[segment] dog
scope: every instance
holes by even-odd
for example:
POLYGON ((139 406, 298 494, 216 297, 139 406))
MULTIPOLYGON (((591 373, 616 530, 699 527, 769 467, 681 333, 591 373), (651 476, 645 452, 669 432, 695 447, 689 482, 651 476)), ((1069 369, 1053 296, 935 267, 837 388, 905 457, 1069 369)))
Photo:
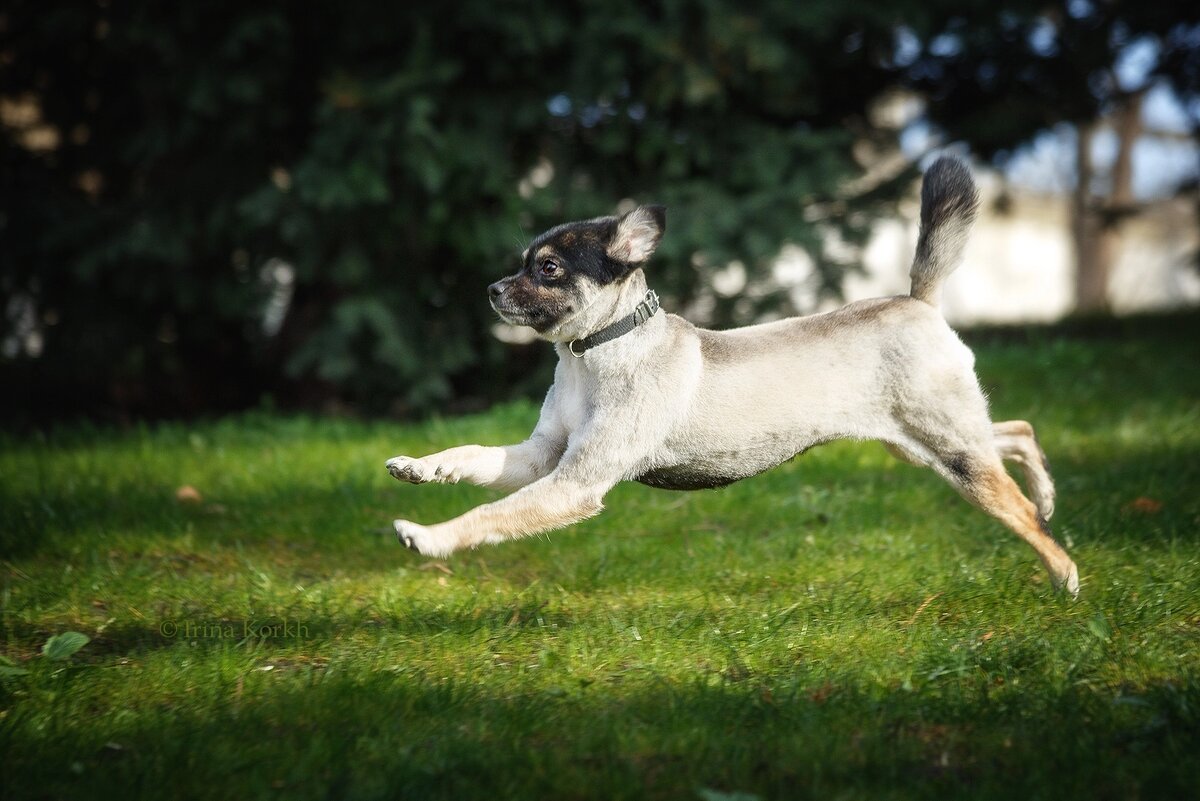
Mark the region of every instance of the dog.
POLYGON ((656 294, 648 289, 644 268, 665 232, 666 212, 662 206, 640 206, 625 214, 564 224, 540 234, 524 252, 522 269, 488 287, 491 306, 504 322, 529 327, 556 347, 558 364, 534 431, 525 442, 504 447, 466 445, 419 458, 396 456, 385 463, 393 478, 416 484, 467 482, 512 493, 434 526, 396 519, 393 526, 400 542, 423 555, 445 557, 458 550, 559 529, 601 512, 604 495, 622 479, 677 491, 720 487, 768 470, 817 445, 843 438, 881 441, 897 458, 932 469, 965 498, 1003 523, 1036 550, 1055 587, 1076 597, 1080 588, 1077 567, 1046 526, 1054 508, 1055 488, 1032 426, 1024 421, 992 422, 974 370, 974 355, 950 328, 938 309, 942 284, 959 264, 978 208, 978 193, 967 166, 955 158, 941 157, 925 172, 921 194, 920 229, 908 295, 859 301, 834 311, 722 331, 706 330, 660 310, 656 294), (1001 460, 1013 460, 1022 470, 1031 501, 1006 471, 1001 460))

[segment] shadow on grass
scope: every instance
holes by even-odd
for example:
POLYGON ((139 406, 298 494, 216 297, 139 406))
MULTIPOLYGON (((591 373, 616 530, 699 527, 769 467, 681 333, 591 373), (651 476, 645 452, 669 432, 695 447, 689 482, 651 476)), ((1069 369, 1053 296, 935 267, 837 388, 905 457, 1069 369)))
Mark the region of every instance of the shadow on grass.
MULTIPOLYGON (((296 614, 219 615, 198 605, 187 612, 166 614, 153 620, 112 622, 93 635, 86 648, 75 657, 79 663, 108 666, 117 658, 139 659, 154 651, 187 646, 204 655, 227 648, 265 648, 268 654, 280 649, 285 653, 297 646, 321 652, 332 640, 353 638, 357 632, 371 639, 379 636, 420 637, 443 635, 465 638, 478 634, 515 636, 532 628, 565 631, 579 623, 576 613, 551 606, 547 598, 531 597, 480 605, 449 608, 425 602, 408 604, 403 611, 381 610, 369 603, 343 612, 322 615, 307 608, 296 614)), ((2 628, 6 642, 15 657, 34 658, 43 642, 58 631, 22 621, 7 621, 2 628)), ((679 614, 703 615, 703 611, 680 606, 679 614)), ((654 602, 653 608, 661 613, 664 605, 654 602)), ((589 615, 585 624, 594 622, 589 615)))
POLYGON ((795 675, 744 677, 735 682, 679 684, 654 677, 524 688, 499 696, 476 684, 446 681, 414 672, 377 672, 356 678, 320 670, 280 671, 234 679, 171 705, 144 706, 83 729, 64 721, 9 718, 1 738, 10 772, 6 797, 159 797, 167 787, 174 797, 237 798, 695 798, 698 788, 754 793, 763 798, 810 797, 1028 799, 1187 797, 1200 780, 1199 691, 1197 685, 1157 685, 1134 697, 1075 687, 1031 693, 967 682, 934 684, 912 691, 876 689, 795 675))

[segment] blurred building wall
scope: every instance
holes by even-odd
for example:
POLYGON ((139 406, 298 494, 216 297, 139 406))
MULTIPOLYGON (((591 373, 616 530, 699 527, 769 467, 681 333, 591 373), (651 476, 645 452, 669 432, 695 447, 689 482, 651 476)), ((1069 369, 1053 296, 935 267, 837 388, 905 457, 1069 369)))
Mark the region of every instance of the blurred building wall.
MULTIPOLYGON (((1067 196, 1010 190, 1005 210, 998 210, 999 181, 987 174, 980 176, 982 200, 980 217, 967 247, 964 263, 946 284, 942 307, 949 321, 959 325, 1055 321, 1073 311, 1074 271, 1067 196)), ((1200 241, 1194 201, 1184 197, 1150 202, 1142 213, 1123 223, 1121 244, 1110 285, 1110 296, 1114 312, 1125 313, 1200 304, 1200 275, 1194 262, 1200 241)), ((901 207, 898 219, 880 222, 862 257, 866 275, 849 275, 844 286, 846 301, 908 293, 908 273, 918 234, 916 198, 901 207)), ((837 302, 824 302, 819 309, 836 308, 837 302)))

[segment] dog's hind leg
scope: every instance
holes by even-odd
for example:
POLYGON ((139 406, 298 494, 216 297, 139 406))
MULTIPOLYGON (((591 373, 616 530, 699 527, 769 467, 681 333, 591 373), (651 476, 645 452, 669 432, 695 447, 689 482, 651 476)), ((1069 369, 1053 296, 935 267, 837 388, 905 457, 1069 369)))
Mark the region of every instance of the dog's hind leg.
MULTIPOLYGON (((1077 568, 1069 556, 1053 537, 1040 507, 1025 497, 1016 483, 1005 470, 998 456, 982 450, 974 454, 964 451, 957 451, 927 460, 912 443, 905 446, 884 443, 888 450, 899 459, 920 466, 930 466, 970 502, 1002 522, 1035 550, 1048 572, 1056 588, 1065 589, 1074 597, 1078 596, 1079 584, 1077 568)), ((1053 487, 1050 483, 1050 501, 1052 509, 1053 487)))
POLYGON ((1001 458, 1012 461, 1019 465, 1024 475, 1027 490, 1042 517, 1049 521, 1054 511, 1055 489, 1045 454, 1038 443, 1032 426, 1027 421, 1016 420, 993 423, 993 431, 996 448, 1001 458))
POLYGON ((882 443, 887 451, 894 457, 899 460, 915 466, 924 467, 929 466, 929 460, 917 454, 909 447, 903 446, 897 443, 886 441, 882 443))
POLYGON ((974 376, 964 371, 944 374, 937 381, 938 394, 909 395, 896 412, 901 435, 894 438, 902 455, 913 457, 928 465, 969 501, 1002 522, 1035 550, 1047 570, 1054 585, 1076 596, 1079 589, 1078 571, 1071 558, 1052 536, 1040 507, 1023 495, 1019 486, 1004 468, 1001 458, 1005 452, 1020 453, 1023 461, 1041 469, 1030 481, 1035 490, 1043 493, 1042 502, 1053 501, 1052 485, 1040 458, 1032 459, 1038 452, 1029 424, 1010 422, 993 427, 987 413, 986 402, 974 376), (1003 443, 996 443, 1001 433, 1004 437, 1003 443))
POLYGON ((982 454, 972 456, 960 453, 952 456, 935 467, 965 498, 1002 522, 1035 550, 1043 563, 1057 589, 1064 589, 1074 597, 1078 596, 1079 584, 1078 571, 1072 559, 1053 537, 1044 518, 1034 503, 1027 499, 996 456, 987 457, 982 454))

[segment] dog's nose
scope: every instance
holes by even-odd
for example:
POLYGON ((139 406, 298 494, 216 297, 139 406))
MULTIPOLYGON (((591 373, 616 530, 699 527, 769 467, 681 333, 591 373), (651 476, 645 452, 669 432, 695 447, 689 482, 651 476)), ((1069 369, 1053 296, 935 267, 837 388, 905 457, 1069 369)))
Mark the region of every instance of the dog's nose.
POLYGON ((489 285, 488 290, 490 298, 495 299, 499 297, 504 291, 503 281, 499 281, 489 285))

